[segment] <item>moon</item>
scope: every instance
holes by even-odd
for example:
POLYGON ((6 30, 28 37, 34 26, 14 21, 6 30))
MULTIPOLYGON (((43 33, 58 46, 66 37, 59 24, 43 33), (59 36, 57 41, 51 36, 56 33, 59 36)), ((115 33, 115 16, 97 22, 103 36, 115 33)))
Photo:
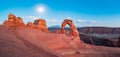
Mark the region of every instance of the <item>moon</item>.
POLYGON ((37 8, 37 12, 40 13, 44 13, 46 9, 45 8, 44 6, 38 6, 37 8))

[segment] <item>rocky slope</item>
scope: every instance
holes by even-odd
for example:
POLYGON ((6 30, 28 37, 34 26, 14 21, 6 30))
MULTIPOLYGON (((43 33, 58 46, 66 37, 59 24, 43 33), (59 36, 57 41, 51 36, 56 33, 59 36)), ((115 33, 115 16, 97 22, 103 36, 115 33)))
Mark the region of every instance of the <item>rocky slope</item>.
POLYGON ((0 57, 97 57, 95 56, 100 57, 119 57, 120 55, 120 48, 112 48, 108 47, 98 46, 89 45, 85 44, 77 48, 74 48, 73 45, 77 45, 71 40, 70 40, 72 37, 59 34, 46 32, 40 31, 35 29, 23 28, 20 27, 15 30, 8 30, 8 27, 0 26, 0 57))
MULTIPOLYGON (((33 41, 34 43, 31 42, 21 37, 18 36, 20 35, 15 34, 18 32, 13 31, 9 31, 7 27, 4 27, 0 26, 0 57, 58 57, 58 56, 48 49, 47 51, 47 48, 41 46, 42 45, 37 44, 35 45, 35 41, 33 41), (38 45, 40 46, 36 46, 38 45)), ((31 41, 32 39, 33 38, 29 38, 27 35, 26 37, 24 34, 21 36, 25 36, 25 37, 30 39, 31 41)))

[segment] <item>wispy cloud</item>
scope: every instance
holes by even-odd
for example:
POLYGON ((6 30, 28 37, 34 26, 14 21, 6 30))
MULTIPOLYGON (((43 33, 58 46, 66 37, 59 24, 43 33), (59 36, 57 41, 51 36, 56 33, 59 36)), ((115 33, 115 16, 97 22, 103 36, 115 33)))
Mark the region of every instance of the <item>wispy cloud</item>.
POLYGON ((38 17, 36 16, 26 16, 26 18, 32 19, 36 20, 34 19, 38 19, 38 17))
POLYGON ((96 21, 91 21, 93 20, 88 21, 86 20, 78 19, 77 22, 82 23, 96 23, 96 21))
POLYGON ((48 20, 45 21, 49 22, 62 22, 62 20, 55 19, 52 19, 48 20))
POLYGON ((78 19, 77 22, 83 23, 88 21, 84 20, 78 19))
POLYGON ((59 20, 53 19, 51 20, 47 20, 45 21, 52 22, 57 22, 59 20))
MULTIPOLYGON (((76 20, 72 20, 78 23, 86 23, 95 24, 96 22, 97 21, 89 20, 78 19, 76 20)), ((55 16, 53 19, 46 19, 47 22, 57 22, 55 23, 59 22, 63 22, 63 20, 58 19, 57 20, 55 16)), ((25 18, 30 19, 34 19, 32 20, 40 19, 36 16, 25 16, 25 18)), ((71 17, 67 17, 67 19, 71 19, 71 17)))
POLYGON ((3 22, 0 22, 1 25, 3 22))

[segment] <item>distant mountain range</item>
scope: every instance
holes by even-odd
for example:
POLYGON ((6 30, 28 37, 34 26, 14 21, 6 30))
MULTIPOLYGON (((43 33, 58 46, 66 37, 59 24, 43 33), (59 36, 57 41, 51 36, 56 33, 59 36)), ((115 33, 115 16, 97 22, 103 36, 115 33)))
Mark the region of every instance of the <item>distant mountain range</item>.
MULTIPOLYGON (((120 27, 114 27, 116 28, 110 27, 78 27, 78 31, 82 33, 90 33, 103 34, 120 34, 120 27)), ((55 29, 56 30, 61 28, 61 26, 52 26, 48 28, 51 29, 55 29)), ((68 28, 70 27, 65 27, 68 28)))
POLYGON ((113 28, 111 27, 81 27, 83 28, 78 28, 78 31, 84 33, 90 33, 103 34, 120 34, 120 27, 113 28))
POLYGON ((50 28, 61 28, 61 26, 56 26, 58 25, 54 26, 47 27, 50 28))
MULTIPOLYGON (((57 26, 51 26, 47 28, 61 28, 61 26, 55 25, 57 26)), ((67 28, 71 28, 68 26, 64 27, 67 28)), ((80 28, 82 27, 77 27, 80 28)))

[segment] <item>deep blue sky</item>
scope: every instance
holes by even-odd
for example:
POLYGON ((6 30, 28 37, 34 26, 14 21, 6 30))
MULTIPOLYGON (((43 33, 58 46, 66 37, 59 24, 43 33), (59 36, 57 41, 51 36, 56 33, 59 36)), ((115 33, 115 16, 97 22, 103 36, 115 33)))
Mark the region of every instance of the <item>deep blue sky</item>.
POLYGON ((11 13, 16 14, 14 15, 22 17, 25 23, 29 21, 33 22, 35 17, 39 18, 43 18, 46 19, 47 23, 48 26, 59 25, 60 25, 65 18, 69 18, 73 20, 77 27, 78 25, 78 27, 85 26, 99 26, 116 27, 120 27, 120 0, 18 0, 20 1, 16 0, 0 0, 0 23, 1 23, 6 19, 7 19, 8 14, 11 13), (45 13, 41 13, 43 14, 37 12, 36 7, 38 5, 43 5, 46 9, 45 13))

